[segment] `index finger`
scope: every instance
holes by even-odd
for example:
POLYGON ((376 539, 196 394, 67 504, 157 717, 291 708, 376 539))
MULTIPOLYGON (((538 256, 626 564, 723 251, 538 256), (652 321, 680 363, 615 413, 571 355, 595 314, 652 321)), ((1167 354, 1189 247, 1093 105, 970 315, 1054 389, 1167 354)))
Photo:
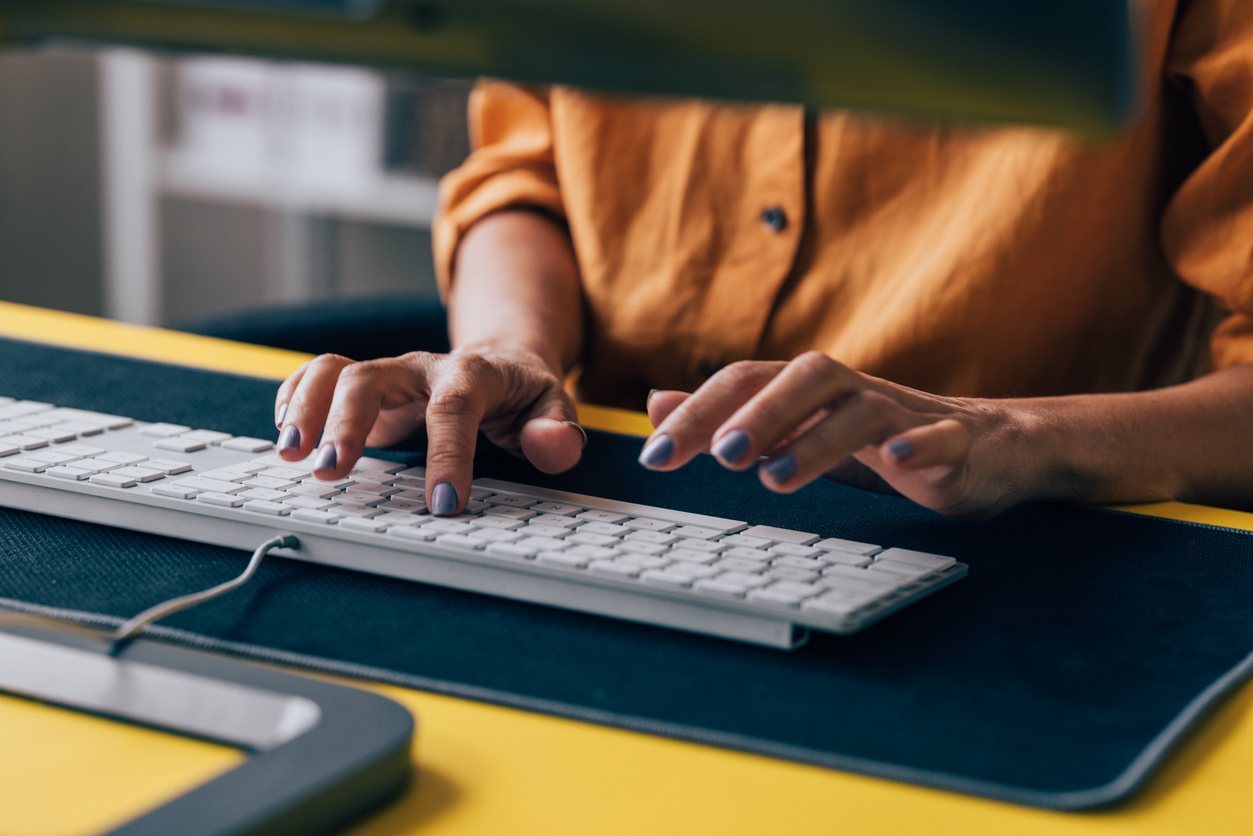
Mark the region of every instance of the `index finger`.
POLYGON ((474 456, 479 426, 491 402, 497 398, 505 383, 491 364, 476 355, 445 358, 431 383, 431 391, 426 413, 426 421, 428 442, 426 464, 426 493, 428 509, 435 515, 445 516, 459 513, 467 500, 471 485, 474 456))

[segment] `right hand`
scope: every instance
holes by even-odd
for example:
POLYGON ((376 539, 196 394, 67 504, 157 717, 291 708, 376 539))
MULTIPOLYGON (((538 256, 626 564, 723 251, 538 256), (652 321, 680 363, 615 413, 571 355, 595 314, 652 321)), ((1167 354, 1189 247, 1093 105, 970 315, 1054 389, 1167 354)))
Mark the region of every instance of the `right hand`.
POLYGON ((384 447, 401 441, 425 425, 428 439, 426 466, 427 505, 434 514, 451 515, 461 511, 469 494, 477 434, 480 430, 496 445, 521 453, 542 472, 558 473, 577 464, 587 437, 577 423, 575 404, 564 389, 561 375, 537 353, 524 349, 487 346, 444 354, 420 352, 360 363, 337 355, 322 355, 302 365, 280 388, 275 407, 280 432, 279 453, 286 461, 301 461, 312 453, 321 436, 313 471, 318 478, 330 480, 347 476, 366 446, 384 447))

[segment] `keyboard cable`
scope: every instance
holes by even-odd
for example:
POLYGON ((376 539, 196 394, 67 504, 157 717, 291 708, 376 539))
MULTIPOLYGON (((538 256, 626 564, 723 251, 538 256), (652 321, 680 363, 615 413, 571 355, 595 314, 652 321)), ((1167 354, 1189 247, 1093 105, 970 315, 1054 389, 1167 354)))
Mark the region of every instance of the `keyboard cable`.
POLYGON ((279 548, 297 549, 300 542, 295 535, 285 534, 276 536, 262 543, 254 552, 243 572, 235 578, 205 590, 169 599, 147 609, 123 623, 110 636, 110 655, 115 655, 146 627, 177 612, 193 607, 239 588, 252 578, 264 558, 272 549, 279 548))

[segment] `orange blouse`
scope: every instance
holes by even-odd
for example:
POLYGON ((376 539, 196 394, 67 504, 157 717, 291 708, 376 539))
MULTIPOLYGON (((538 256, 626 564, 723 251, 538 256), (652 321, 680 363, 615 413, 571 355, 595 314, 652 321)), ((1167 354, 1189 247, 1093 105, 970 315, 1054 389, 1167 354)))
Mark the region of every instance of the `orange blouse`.
POLYGON ((488 213, 514 206, 540 207, 568 224, 591 317, 581 385, 583 398, 639 408, 649 388, 693 389, 719 366, 740 359, 786 359, 815 348, 861 371, 935 393, 977 396, 1024 396, 1143 389, 1188 379, 1215 367, 1253 361, 1253 4, 1243 0, 1162 1, 1145 5, 1143 100, 1135 121, 1116 137, 1095 140, 1037 127, 951 126, 834 111, 809 116, 798 106, 617 98, 561 87, 538 89, 481 81, 469 104, 473 154, 443 181, 434 241, 440 286, 447 293, 457 246, 466 229, 488 213))

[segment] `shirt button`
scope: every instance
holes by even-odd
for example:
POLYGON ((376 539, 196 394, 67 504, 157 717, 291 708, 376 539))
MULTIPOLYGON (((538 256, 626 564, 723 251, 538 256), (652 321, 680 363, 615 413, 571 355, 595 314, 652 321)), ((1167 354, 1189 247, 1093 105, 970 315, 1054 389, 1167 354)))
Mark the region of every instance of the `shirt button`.
POLYGON ((780 232, 786 227, 788 219, 784 210, 778 206, 771 206, 762 210, 760 217, 761 222, 772 231, 776 232, 780 232))

